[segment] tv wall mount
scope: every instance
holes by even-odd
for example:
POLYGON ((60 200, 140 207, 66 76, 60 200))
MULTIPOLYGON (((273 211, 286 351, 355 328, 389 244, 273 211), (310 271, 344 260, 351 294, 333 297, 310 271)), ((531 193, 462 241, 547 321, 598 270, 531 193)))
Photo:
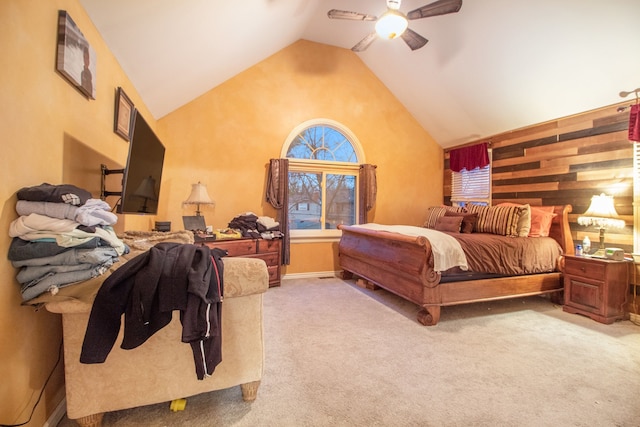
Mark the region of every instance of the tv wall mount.
POLYGON ((108 196, 122 196, 122 191, 117 192, 111 191, 107 191, 105 188, 105 181, 107 175, 116 174, 124 174, 125 168, 119 169, 109 169, 105 164, 101 164, 101 189, 100 196, 101 200, 105 200, 108 196))

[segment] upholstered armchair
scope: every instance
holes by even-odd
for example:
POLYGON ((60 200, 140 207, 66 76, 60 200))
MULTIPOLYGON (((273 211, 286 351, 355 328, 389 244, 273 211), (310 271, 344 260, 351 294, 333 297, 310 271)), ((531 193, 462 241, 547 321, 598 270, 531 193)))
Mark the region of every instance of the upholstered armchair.
POLYGON ((86 293, 45 303, 47 310, 62 315, 63 326, 67 415, 81 426, 100 426, 105 412, 170 401, 210 391, 237 386, 241 387, 244 400, 250 401, 255 399, 263 372, 264 354, 262 311, 263 294, 268 288, 268 271, 265 263, 258 258, 224 258, 224 301, 222 305, 222 360, 211 377, 199 381, 196 376, 192 351, 189 345, 180 341, 182 328, 177 310, 170 324, 159 331, 146 342, 133 350, 124 350, 119 347, 122 337, 122 327, 118 341, 103 364, 82 364, 78 361, 91 308, 91 289, 86 293))

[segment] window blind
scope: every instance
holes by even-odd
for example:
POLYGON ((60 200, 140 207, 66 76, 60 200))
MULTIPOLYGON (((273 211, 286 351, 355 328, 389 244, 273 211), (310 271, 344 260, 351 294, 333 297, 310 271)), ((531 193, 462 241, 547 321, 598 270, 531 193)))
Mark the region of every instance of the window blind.
POLYGON ((470 171, 464 169, 459 172, 452 172, 452 187, 451 200, 455 202, 464 201, 489 201, 490 197, 490 189, 491 181, 490 164, 482 168, 477 168, 470 171))

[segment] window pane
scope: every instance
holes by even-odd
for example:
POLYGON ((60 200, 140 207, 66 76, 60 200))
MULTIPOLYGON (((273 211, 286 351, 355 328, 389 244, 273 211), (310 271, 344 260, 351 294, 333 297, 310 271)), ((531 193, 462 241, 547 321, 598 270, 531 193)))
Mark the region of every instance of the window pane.
POLYGON ((355 151, 352 145, 342 133, 335 129, 325 126, 314 126, 306 129, 296 136, 289 146, 286 158, 309 159, 324 161, 336 161, 353 163, 357 163, 358 161, 355 151))
POLYGON ((322 173, 289 172, 289 215, 290 229, 321 229, 322 196, 321 187, 322 173))
POLYGON ((355 193, 356 177, 351 175, 327 174, 326 181, 327 190, 326 191, 326 223, 325 225, 327 229, 336 229, 339 224, 354 225, 356 216, 355 207, 355 193))

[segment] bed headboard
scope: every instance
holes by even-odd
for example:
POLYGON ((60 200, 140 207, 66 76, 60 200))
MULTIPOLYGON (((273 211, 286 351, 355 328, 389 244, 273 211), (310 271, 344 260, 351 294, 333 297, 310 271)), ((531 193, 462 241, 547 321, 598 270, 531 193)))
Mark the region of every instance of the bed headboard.
POLYGON ((566 255, 573 255, 575 252, 568 219, 568 215, 572 211, 572 207, 569 203, 568 205, 561 205, 553 206, 556 216, 553 218, 549 236, 555 239, 560 245, 566 255))

